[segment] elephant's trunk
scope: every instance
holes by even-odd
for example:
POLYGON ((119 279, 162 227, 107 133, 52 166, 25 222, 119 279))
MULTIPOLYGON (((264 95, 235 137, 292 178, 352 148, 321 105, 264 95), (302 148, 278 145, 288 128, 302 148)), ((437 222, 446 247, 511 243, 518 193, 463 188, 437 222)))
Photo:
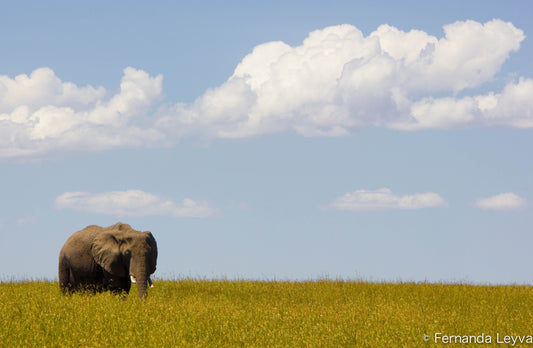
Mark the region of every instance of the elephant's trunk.
POLYGON ((146 272, 140 272, 137 278, 137 283, 139 298, 142 299, 146 292, 147 288, 147 277, 146 272))
POLYGON ((148 265, 146 257, 141 257, 139 258, 133 258, 131 268, 133 274, 136 280, 138 290, 139 298, 142 299, 146 293, 147 288, 148 276, 148 265))

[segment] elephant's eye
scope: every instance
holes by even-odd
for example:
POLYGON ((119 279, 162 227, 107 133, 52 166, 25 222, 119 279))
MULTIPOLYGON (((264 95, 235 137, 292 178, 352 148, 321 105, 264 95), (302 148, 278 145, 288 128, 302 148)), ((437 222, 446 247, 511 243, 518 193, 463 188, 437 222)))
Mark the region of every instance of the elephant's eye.
POLYGON ((128 249, 127 249, 124 254, 127 256, 130 256, 131 255, 131 251, 128 249))

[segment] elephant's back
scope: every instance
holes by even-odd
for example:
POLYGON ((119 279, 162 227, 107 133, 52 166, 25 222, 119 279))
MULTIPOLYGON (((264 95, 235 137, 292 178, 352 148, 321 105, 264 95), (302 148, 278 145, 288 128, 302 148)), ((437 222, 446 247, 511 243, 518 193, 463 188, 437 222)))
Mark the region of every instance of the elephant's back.
POLYGON ((90 247, 96 235, 104 229, 101 226, 91 225, 83 229, 72 234, 67 240, 61 250, 60 254, 67 255, 70 253, 78 253, 81 251, 90 247))

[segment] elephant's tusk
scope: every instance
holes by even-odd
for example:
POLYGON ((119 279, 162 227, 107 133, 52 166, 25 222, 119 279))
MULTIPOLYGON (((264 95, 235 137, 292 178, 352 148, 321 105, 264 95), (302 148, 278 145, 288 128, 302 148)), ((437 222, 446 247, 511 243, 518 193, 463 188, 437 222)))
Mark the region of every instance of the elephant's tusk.
MULTIPOLYGON (((155 287, 154 286, 152 281, 150 277, 148 279, 148 283, 151 288, 155 287)), ((136 283, 136 280, 134 276, 132 275, 130 275, 130 278, 132 283, 136 283)))

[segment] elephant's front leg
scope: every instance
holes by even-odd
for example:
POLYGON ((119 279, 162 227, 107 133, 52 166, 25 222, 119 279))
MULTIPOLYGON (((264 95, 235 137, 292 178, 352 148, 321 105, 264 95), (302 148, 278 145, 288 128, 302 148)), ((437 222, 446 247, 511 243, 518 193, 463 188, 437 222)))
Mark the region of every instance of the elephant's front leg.
POLYGON ((129 293, 131 286, 131 281, 129 277, 118 277, 109 273, 105 271, 104 270, 105 275, 104 276, 104 281, 106 289, 111 291, 115 293, 120 293, 122 292, 129 293))

